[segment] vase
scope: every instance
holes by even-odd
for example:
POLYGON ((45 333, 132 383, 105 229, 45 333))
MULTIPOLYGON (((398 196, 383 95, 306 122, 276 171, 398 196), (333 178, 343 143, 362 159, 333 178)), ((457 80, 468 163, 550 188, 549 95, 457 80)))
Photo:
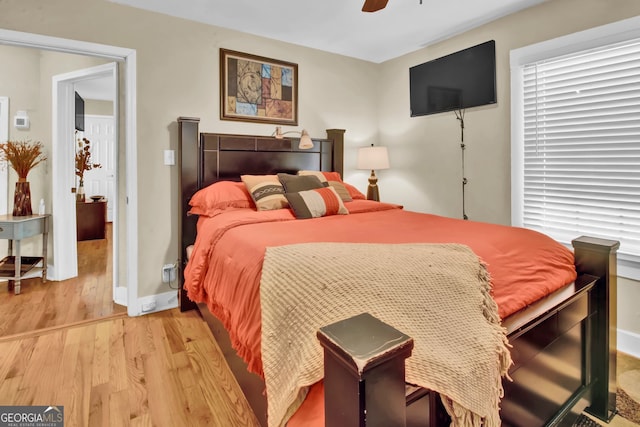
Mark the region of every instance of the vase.
POLYGON ((85 202, 86 198, 85 193, 83 181, 81 180, 79 183, 79 185, 76 191, 76 201, 79 202, 85 202))
POLYGON ((15 185, 14 201, 13 216, 23 216, 32 215, 31 197, 30 190, 30 183, 25 180, 19 180, 15 185))

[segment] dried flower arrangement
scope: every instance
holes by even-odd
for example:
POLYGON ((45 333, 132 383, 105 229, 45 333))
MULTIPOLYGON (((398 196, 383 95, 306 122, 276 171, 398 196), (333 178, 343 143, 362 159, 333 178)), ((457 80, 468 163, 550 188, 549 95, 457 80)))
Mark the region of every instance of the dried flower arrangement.
POLYGON ((88 139, 83 137, 82 139, 78 138, 77 140, 78 146, 75 156, 75 162, 76 174, 79 178, 81 188, 84 184, 84 173, 89 170, 103 167, 98 163, 91 163, 91 143, 88 139))
POLYGON ((43 147, 40 141, 8 141, 0 145, 0 158, 7 161, 18 175, 18 182, 26 182, 28 173, 36 166, 47 159, 43 152, 43 147))
POLYGON ((33 142, 28 140, 26 141, 8 141, 0 145, 0 159, 7 161, 19 176, 15 186, 13 216, 23 216, 32 214, 30 187, 27 177, 30 171, 39 164, 47 160, 43 152, 43 147, 40 141, 33 142))

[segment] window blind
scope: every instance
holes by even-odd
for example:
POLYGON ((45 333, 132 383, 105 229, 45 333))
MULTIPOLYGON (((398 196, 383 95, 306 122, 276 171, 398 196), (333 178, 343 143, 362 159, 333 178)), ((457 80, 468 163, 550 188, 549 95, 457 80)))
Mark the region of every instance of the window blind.
POLYGON ((634 262, 640 262, 640 39, 630 41, 529 64, 523 66, 524 137, 523 226, 541 231, 564 243, 581 235, 588 235, 621 241, 620 256, 634 262))

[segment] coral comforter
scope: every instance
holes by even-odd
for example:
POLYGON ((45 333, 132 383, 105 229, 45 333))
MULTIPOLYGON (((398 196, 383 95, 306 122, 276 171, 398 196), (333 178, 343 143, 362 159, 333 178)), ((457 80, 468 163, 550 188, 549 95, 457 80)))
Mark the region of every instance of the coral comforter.
POLYGON ((297 243, 320 242, 392 243, 459 243, 469 246, 486 264, 491 277, 492 295, 498 306, 502 319, 575 280, 574 258, 571 251, 545 235, 526 229, 449 218, 403 210, 400 206, 363 200, 345 202, 350 214, 297 221, 290 209, 259 211, 251 209, 231 209, 213 217, 200 217, 198 224, 198 235, 191 258, 185 270, 185 286, 191 299, 197 302, 205 302, 212 313, 221 320, 228 331, 234 348, 247 363, 252 372, 263 375, 261 357, 261 314, 259 285, 262 265, 266 248, 297 243))
POLYGON ((527 229, 455 219, 403 210, 400 206, 364 200, 355 200, 346 204, 350 214, 303 220, 297 220, 289 209, 258 211, 251 209, 233 209, 213 217, 200 217, 198 224, 198 235, 191 258, 185 270, 185 288, 193 301, 206 303, 213 314, 220 319, 229 332, 234 347, 248 364, 251 371, 262 375, 260 348, 260 313, 259 289, 261 270, 266 247, 310 242, 403 243, 460 243, 469 246, 486 264, 491 275, 492 293, 503 319, 576 279, 572 252, 547 236, 527 229))

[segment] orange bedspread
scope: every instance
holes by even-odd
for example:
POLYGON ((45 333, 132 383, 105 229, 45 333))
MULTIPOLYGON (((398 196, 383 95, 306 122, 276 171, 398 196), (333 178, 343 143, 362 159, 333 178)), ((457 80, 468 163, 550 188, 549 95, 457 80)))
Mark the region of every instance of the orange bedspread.
POLYGON ((362 200, 355 200, 345 204, 351 214, 303 220, 297 220, 289 209, 269 211, 257 211, 250 209, 229 210, 212 218, 200 217, 198 224, 198 235, 191 258, 185 270, 185 286, 191 299, 197 302, 206 302, 211 312, 220 319, 228 331, 234 348, 247 363, 251 371, 262 375, 260 348, 261 332, 260 328, 261 316, 259 296, 259 286, 262 262, 266 247, 308 242, 433 243, 459 243, 468 245, 486 263, 492 279, 493 296, 499 308, 500 317, 504 318, 573 281, 576 276, 572 252, 545 235, 526 229, 449 218, 403 210, 400 206, 362 200))

